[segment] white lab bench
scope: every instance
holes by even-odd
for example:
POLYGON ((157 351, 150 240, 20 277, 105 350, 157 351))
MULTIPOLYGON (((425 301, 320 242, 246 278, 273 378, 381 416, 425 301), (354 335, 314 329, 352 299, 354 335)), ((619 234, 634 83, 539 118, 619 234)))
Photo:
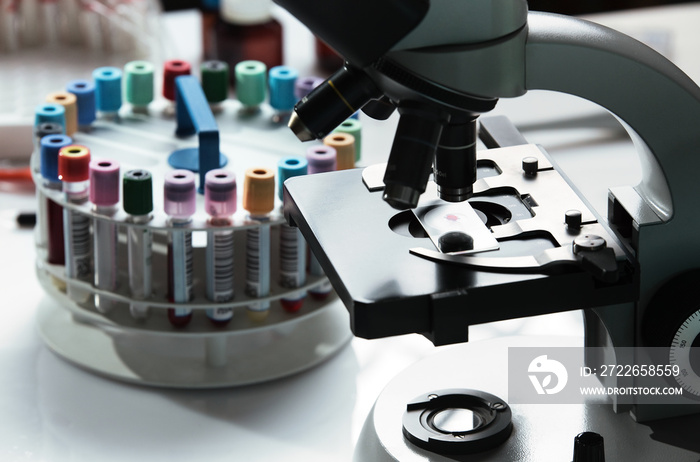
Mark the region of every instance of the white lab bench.
MULTIPOLYGON (((337 355, 311 370, 268 383, 216 390, 175 390, 131 385, 107 379, 81 369, 56 356, 42 343, 35 325, 36 312, 42 305, 56 303, 42 291, 34 275, 33 232, 14 225, 17 211, 35 209, 35 200, 30 191, 14 191, 0 182, 0 444, 0 461, 92 462, 97 461, 274 461, 351 461, 355 443, 366 416, 383 387, 405 367, 437 351, 428 340, 416 335, 370 341, 356 338, 337 355)), ((530 94, 516 100, 500 102, 495 113, 509 115, 530 141, 543 144, 568 171, 584 192, 590 192, 594 206, 604 208, 607 185, 632 181, 638 173, 629 142, 585 122, 601 111, 573 98, 550 94, 530 94), (571 119, 575 128, 551 129, 552 122, 571 119), (579 162, 595 168, 581 171, 579 162)), ((700 81, 700 64, 694 44, 700 43, 700 5, 692 4, 591 17, 625 32, 662 41, 670 55, 695 81, 700 81)), ((473 327, 470 331, 472 342, 507 335, 546 335, 582 336, 581 313, 571 312, 473 327)), ((366 119, 365 146, 372 145, 380 161, 382 153, 388 153, 395 121, 374 124, 366 119)), ((286 17, 287 34, 304 34, 299 25, 286 17)), ((287 50, 288 61, 308 59, 287 50)), ((183 15, 173 21, 192 21, 183 15)))

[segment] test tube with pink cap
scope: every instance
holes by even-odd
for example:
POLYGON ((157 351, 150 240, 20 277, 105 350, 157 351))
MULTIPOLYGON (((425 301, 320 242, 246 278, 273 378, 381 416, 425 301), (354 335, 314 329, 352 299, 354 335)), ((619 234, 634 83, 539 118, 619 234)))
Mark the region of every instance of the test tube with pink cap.
MULTIPOLYGON (((206 212, 210 217, 208 222, 211 227, 208 231, 206 254, 206 268, 207 296, 210 301, 224 303, 231 301, 234 297, 234 236, 232 226, 232 217, 236 210, 237 201, 236 179, 234 173, 221 169, 214 169, 206 173, 204 191, 206 212), (224 228, 217 231, 216 227, 224 228)), ((207 316, 213 324, 222 326, 228 323, 233 315, 233 309, 228 307, 207 308, 207 316)))
MULTIPOLYGON (((191 171, 178 169, 166 174, 164 182, 164 210, 167 216, 170 227, 168 247, 168 297, 170 302, 179 303, 187 303, 192 299, 193 272, 192 233, 189 226, 196 209, 196 197, 195 176, 191 171)), ((178 306, 168 309, 168 318, 171 324, 176 327, 185 327, 192 319, 192 309, 178 306)))
MULTIPOLYGON (((116 222, 111 219, 116 212, 119 199, 120 165, 115 161, 94 159, 90 162, 89 171, 89 198, 93 206, 94 217, 93 224, 94 287, 100 290, 114 293, 117 287, 117 254, 118 232, 116 222)), ((112 309, 115 301, 102 293, 96 293, 94 299, 95 306, 98 311, 105 313, 112 309)))

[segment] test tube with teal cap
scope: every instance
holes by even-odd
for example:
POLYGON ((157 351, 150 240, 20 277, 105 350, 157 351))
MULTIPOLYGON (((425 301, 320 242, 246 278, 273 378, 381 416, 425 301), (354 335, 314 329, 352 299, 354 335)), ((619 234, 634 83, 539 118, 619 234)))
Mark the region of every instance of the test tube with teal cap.
POLYGON ((250 115, 257 114, 260 109, 260 105, 265 101, 267 93, 267 68, 265 64, 259 61, 251 60, 238 62, 234 69, 236 85, 236 95, 242 106, 241 111, 242 115, 250 115))
MULTIPOLYGON (((306 259, 307 249, 306 242, 298 228, 283 223, 280 227, 280 285, 285 288, 292 289, 300 287, 306 283, 306 259)), ((308 166, 306 159, 299 157, 285 157, 278 162, 278 198, 283 201, 283 186, 285 181, 290 178, 307 174, 308 166)), ((291 313, 299 311, 303 305, 305 297, 305 291, 301 290, 295 292, 291 295, 281 299, 281 304, 284 310, 291 313)))
MULTIPOLYGON (((206 173, 204 191, 205 199, 205 209, 210 218, 208 222, 211 227, 208 231, 206 254, 207 297, 211 301, 222 304, 231 301, 234 297, 234 234, 232 217, 236 210, 237 203, 236 180, 234 173, 221 169, 214 169, 206 173)), ((230 307, 207 308, 207 315, 211 322, 218 326, 226 325, 232 318, 234 310, 230 307)))
POLYGON ((147 225, 153 218, 153 206, 152 175, 149 171, 141 169, 135 169, 126 172, 122 180, 123 192, 123 208, 127 215, 127 245, 130 293, 131 294, 130 313, 136 319, 146 318, 148 314, 148 306, 146 300, 152 296, 152 249, 153 235, 152 231, 147 225))
MULTIPOLYGON (((307 150, 308 174, 314 174, 323 173, 337 170, 337 153, 335 149, 330 146, 323 145, 311 147, 307 150)), ((323 300, 331 293, 332 286, 327 280, 322 283, 314 287, 309 290, 310 295, 316 299, 323 300)), ((309 262, 309 273, 317 277, 324 276, 325 274, 317 258, 311 252, 309 262)))
MULTIPOLYGON (((274 208, 274 195, 275 185, 274 172, 266 168, 260 167, 248 169, 245 174, 243 194, 243 207, 248 213, 248 219, 254 226, 249 228, 246 233, 246 294, 251 297, 260 298, 268 296, 270 291, 270 260, 271 256, 270 241, 270 214, 274 208)), ((247 314, 253 321, 264 321, 269 313, 270 301, 253 301, 248 307, 247 314)))
POLYGON ((168 249, 168 297, 176 306, 168 309, 168 318, 171 324, 176 327, 184 327, 192 320, 192 309, 184 307, 177 307, 178 304, 184 304, 189 303, 193 295, 193 266, 192 233, 189 227, 196 209, 196 198, 195 175, 187 170, 175 170, 166 174, 164 182, 164 207, 170 227, 168 249))

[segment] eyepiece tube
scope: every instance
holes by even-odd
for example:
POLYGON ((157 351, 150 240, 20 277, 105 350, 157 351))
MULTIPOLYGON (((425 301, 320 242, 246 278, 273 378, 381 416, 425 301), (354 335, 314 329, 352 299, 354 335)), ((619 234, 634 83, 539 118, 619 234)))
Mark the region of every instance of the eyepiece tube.
POLYGON ((465 121, 457 121, 453 119, 444 127, 436 150, 434 164, 434 177, 440 199, 450 202, 461 202, 470 198, 473 193, 473 184, 476 180, 476 152, 477 130, 476 119, 465 121))
POLYGON ((425 191, 437 146, 443 127, 447 121, 446 117, 433 111, 427 111, 420 108, 413 108, 399 107, 400 118, 390 154, 384 178, 385 187, 383 199, 394 208, 402 210, 416 207, 421 194, 425 191))
POLYGON ((297 103, 288 125, 301 141, 306 141, 323 138, 340 124, 371 100, 382 96, 381 92, 367 74, 361 70, 346 65, 338 71, 297 103))

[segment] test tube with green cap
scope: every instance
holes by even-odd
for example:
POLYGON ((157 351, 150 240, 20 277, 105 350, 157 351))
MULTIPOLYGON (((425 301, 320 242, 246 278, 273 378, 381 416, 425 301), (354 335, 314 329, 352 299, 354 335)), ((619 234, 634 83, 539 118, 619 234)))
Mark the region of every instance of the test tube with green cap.
POLYGON ((123 207, 128 216, 126 220, 129 225, 127 229, 129 284, 132 301, 130 305, 130 312, 134 318, 145 318, 148 313, 148 305, 142 300, 147 300, 152 295, 152 230, 146 226, 152 220, 153 205, 152 176, 149 171, 141 169, 126 171, 123 177, 123 207))
POLYGON ((223 61, 213 60, 202 62, 200 69, 201 73, 201 85, 206 98, 209 103, 212 110, 216 111, 220 109, 222 103, 228 98, 229 72, 229 65, 223 61))

